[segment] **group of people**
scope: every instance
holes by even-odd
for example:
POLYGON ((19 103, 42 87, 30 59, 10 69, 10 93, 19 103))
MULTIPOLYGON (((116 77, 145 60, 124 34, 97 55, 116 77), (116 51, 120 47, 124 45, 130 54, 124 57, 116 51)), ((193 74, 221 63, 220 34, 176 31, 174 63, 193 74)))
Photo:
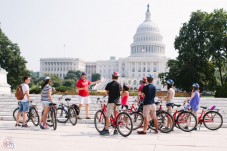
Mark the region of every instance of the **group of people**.
MULTIPOLYGON (((104 129, 100 133, 100 135, 109 135, 110 116, 115 112, 118 111, 118 107, 121 105, 122 109, 124 108, 128 109, 129 95, 129 91, 130 87, 124 84, 122 88, 121 84, 118 81, 119 75, 116 71, 112 75, 112 81, 106 85, 105 89, 106 91, 106 95, 108 95, 108 99, 106 117, 106 124, 104 129)), ((154 76, 150 74, 145 78, 143 78, 142 83, 138 90, 138 98, 140 103, 143 102, 143 115, 144 117, 143 130, 136 132, 139 134, 146 134, 147 128, 150 121, 152 119, 154 120, 154 124, 156 129, 154 133, 158 133, 158 121, 156 115, 155 96, 156 98, 156 88, 154 84, 153 85, 154 76)), ((93 82, 87 81, 86 73, 82 73, 81 76, 76 85, 75 88, 78 92, 79 102, 79 106, 80 110, 84 103, 85 105, 86 119, 90 119, 89 114, 89 106, 90 102, 89 93, 89 86, 100 82, 100 80, 93 82)), ((47 117, 49 110, 49 104, 53 102, 52 94, 51 79, 50 77, 46 77, 42 86, 41 95, 41 100, 44 110, 41 120, 40 125, 39 123, 41 129, 48 129, 46 122, 47 117)), ((16 123, 15 127, 21 126, 19 123, 19 117, 23 112, 23 120, 22 127, 29 127, 26 122, 27 114, 29 110, 29 103, 30 99, 29 90, 29 85, 32 78, 25 76, 23 80, 24 81, 21 85, 22 91, 24 95, 23 99, 19 100, 19 110, 17 116, 16 123)), ((175 93, 174 86, 174 81, 170 79, 166 81, 168 91, 167 96, 163 97, 157 97, 162 101, 166 101, 166 105, 168 113, 172 113, 173 111, 172 107, 175 93)), ((190 107, 193 113, 197 116, 198 107, 200 98, 199 90, 199 86, 196 82, 191 86, 193 87, 191 97, 184 102, 189 101, 190 107)), ((117 131, 115 129, 114 134, 117 134, 117 131)), ((168 124, 171 124, 170 121, 168 121, 168 124)), ((80 119, 82 118, 78 117, 80 119)))

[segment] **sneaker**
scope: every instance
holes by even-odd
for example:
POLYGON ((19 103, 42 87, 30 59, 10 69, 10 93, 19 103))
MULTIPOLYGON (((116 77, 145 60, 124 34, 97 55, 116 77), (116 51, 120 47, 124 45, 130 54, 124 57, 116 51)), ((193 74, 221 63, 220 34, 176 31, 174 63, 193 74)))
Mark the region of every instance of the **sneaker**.
POLYGON ((118 131, 116 130, 114 130, 113 134, 116 135, 118 134, 118 131))
POLYGON ((78 116, 77 119, 82 119, 82 118, 78 116))
POLYGON ((156 130, 155 129, 154 134, 158 134, 158 130, 156 130))
POLYGON ((92 119, 90 117, 86 117, 86 119, 92 119))
POLYGON ((44 127, 44 129, 49 129, 48 125, 46 124, 42 127, 44 127))
POLYGON ((15 124, 15 127, 21 127, 21 124, 15 124))
POLYGON ((100 135, 105 136, 109 135, 109 133, 110 135, 109 130, 104 130, 100 132, 100 135))
POLYGON ((41 129, 44 129, 44 127, 41 122, 39 125, 41 129))
POLYGON ((147 133, 143 131, 137 131, 137 134, 144 135, 147 133))
POLYGON ((22 129, 24 126, 24 128, 28 128, 30 127, 26 124, 22 125, 22 129))
POLYGON ((196 126, 193 130, 197 131, 197 127, 196 126))

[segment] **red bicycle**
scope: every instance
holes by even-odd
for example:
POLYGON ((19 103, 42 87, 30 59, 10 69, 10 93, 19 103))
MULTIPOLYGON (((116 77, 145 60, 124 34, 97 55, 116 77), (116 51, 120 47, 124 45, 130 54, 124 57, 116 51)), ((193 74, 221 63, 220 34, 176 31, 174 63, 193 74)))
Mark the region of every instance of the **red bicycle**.
MULTIPOLYGON (((113 115, 115 116, 111 115, 110 120, 111 125, 109 125, 115 129, 113 130, 117 130, 121 135, 125 137, 129 136, 132 132, 133 128, 133 125, 132 120, 129 114, 125 112, 124 111, 119 113, 117 111, 113 113, 115 114, 113 115)), ((97 111, 94 118, 94 122, 96 130, 100 133, 105 127, 106 123, 106 117, 107 105, 104 103, 106 102, 103 96, 103 100, 100 100, 100 98, 97 99, 97 103, 100 102, 101 104, 101 109, 97 111)))
MULTIPOLYGON (((194 130, 197 126, 197 119, 195 115, 190 111, 189 111, 187 107, 184 108, 186 109, 183 109, 179 110, 177 108, 173 115, 174 123, 175 123, 175 127, 176 127, 182 130, 182 131, 189 132, 194 130)), ((182 106, 183 105, 175 104, 173 102, 172 107, 174 108, 176 106, 178 108, 182 106)))
POLYGON ((219 109, 215 109, 216 107, 217 106, 212 106, 209 110, 207 107, 201 106, 200 106, 202 109, 202 111, 199 117, 198 118, 198 124, 200 124, 199 128, 199 130, 201 126, 203 123, 205 127, 210 130, 217 130, 222 127, 223 122, 223 118, 221 114, 219 113, 219 109))

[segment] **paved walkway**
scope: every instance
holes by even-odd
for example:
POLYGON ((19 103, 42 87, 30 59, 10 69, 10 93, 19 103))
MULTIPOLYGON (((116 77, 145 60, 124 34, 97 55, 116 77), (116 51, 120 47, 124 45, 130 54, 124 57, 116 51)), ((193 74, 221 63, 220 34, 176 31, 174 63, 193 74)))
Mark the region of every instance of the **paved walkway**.
POLYGON ((124 150, 125 151, 215 151, 227 151, 227 128, 223 128, 217 131, 210 131, 204 128, 199 131, 195 131, 190 133, 186 133, 176 129, 170 134, 165 134, 161 133, 157 134, 149 133, 146 135, 140 136, 136 134, 136 131, 131 134, 128 138, 121 137, 120 135, 100 136, 97 132, 92 124, 88 125, 83 124, 79 124, 73 127, 70 124, 62 125, 59 124, 57 130, 53 131, 52 129, 46 130, 42 130, 38 127, 24 128, 15 128, 14 126, 15 122, 0 121, 0 151, 3 150, 2 146, 3 142, 10 141, 12 138, 14 145, 13 151, 40 151, 42 150, 59 151, 116 151, 124 150))

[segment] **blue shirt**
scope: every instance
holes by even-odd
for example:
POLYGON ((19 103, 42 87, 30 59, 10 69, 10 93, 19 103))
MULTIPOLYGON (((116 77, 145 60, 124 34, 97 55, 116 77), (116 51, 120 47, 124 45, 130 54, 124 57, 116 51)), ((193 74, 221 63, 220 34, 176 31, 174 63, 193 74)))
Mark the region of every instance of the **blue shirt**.
POLYGON ((145 96, 144 101, 143 100, 144 105, 148 105, 153 104, 155 103, 154 99, 156 95, 156 88, 153 84, 149 84, 145 86, 144 85, 142 92, 143 94, 144 92, 145 96))

